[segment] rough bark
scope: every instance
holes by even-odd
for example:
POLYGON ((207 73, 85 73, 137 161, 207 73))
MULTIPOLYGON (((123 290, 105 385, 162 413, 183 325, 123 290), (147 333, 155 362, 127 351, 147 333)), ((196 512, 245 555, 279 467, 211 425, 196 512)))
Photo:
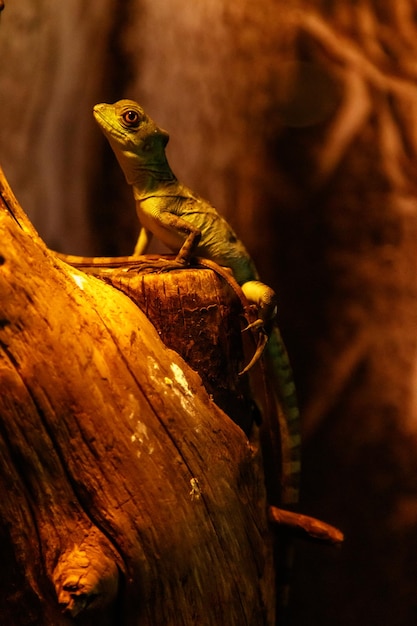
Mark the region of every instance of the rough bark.
POLYGON ((214 400, 246 433, 250 433, 254 417, 254 404, 249 387, 249 377, 238 375, 249 362, 256 348, 257 342, 255 336, 250 333, 242 336, 243 325, 248 323, 242 303, 227 280, 231 280, 226 269, 219 270, 226 273, 226 277, 221 277, 212 269, 190 267, 183 270, 174 270, 167 273, 148 273, 111 270, 106 276, 100 268, 97 273, 108 282, 128 295, 139 306, 154 325, 163 343, 180 353, 189 366, 199 373, 206 389, 214 400), (244 351, 246 346, 246 362, 244 351))
POLYGON ((2 622, 15 626, 59 626, 71 623, 113 625, 236 624, 274 624, 273 571, 263 478, 255 439, 252 446, 241 429, 214 404, 203 387, 200 377, 174 352, 165 347, 149 320, 124 293, 59 261, 43 244, 21 211, 2 177, 0 181, 0 233, 1 243, 0 292, 2 307, 0 330, 0 475, 2 498, 0 504, 0 534, 2 541, 0 612, 2 622))
POLYGON ((305 427, 303 510, 339 524, 348 535, 343 552, 326 555, 305 549, 298 557, 298 576, 293 593, 293 623, 335 626, 396 624, 407 626, 415 620, 416 502, 415 432, 416 220, 415 210, 416 110, 415 68, 417 29, 413 0, 381 0, 215 1, 208 3, 134 1, 122 3, 130 18, 126 26, 110 4, 102 23, 86 18, 74 39, 75 29, 63 32, 69 18, 82 14, 83 2, 49 3, 54 11, 65 11, 65 18, 44 20, 46 4, 20 1, 7 6, 2 18, 2 111, 1 151, 17 189, 50 243, 70 252, 124 253, 130 251, 137 228, 132 204, 109 153, 78 151, 96 135, 92 120, 84 129, 86 84, 97 79, 90 100, 135 96, 171 134, 170 159, 175 172, 229 216, 255 257, 263 277, 278 289, 280 321, 294 366, 305 427), (84 179, 86 164, 99 170, 89 179, 87 196, 75 196, 71 187, 84 179), (47 221, 43 222, 42 189, 55 186, 47 221), (63 141, 54 133, 64 118, 77 138, 63 141), (81 51, 72 71, 68 66, 75 40, 81 51), (48 141, 39 142, 39 123, 49 125, 48 141), (36 54, 47 27, 50 34, 42 55, 36 54), (83 215, 84 222, 71 220, 73 207, 83 215), (13 35, 5 37, 14 10, 13 35), (90 232, 83 246, 80 230, 90 232), (60 89, 49 92, 61 76, 60 89), (24 9, 32 11, 32 19, 24 18, 24 9), (37 92, 46 106, 38 107, 37 92), (96 249, 89 243, 97 237, 96 249))

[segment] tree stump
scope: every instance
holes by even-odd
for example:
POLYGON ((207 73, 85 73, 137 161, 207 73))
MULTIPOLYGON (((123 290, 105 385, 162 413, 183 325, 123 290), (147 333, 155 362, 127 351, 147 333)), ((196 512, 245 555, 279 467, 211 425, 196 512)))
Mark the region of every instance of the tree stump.
POLYGON ((166 348, 154 327, 136 304, 118 289, 61 262, 41 241, 0 174, 0 296, 2 304, 0 327, 0 483, 3 496, 0 502, 0 535, 2 542, 0 613, 2 623, 14 626, 64 626, 72 623, 139 626, 186 625, 274 625, 274 583, 271 543, 267 520, 263 473, 254 429, 252 440, 212 401, 200 378, 175 351, 166 348))
POLYGON ((242 336, 242 329, 248 322, 242 303, 236 295, 237 284, 232 287, 230 283, 234 281, 231 271, 226 268, 218 268, 221 274, 210 268, 193 266, 161 273, 136 271, 135 263, 159 260, 158 255, 145 255, 120 266, 117 258, 110 258, 104 266, 99 263, 90 266, 86 263, 82 268, 89 274, 95 275, 127 294, 138 305, 155 327, 163 343, 178 352, 193 370, 198 372, 206 389, 215 401, 246 433, 250 433, 256 412, 249 388, 248 377, 240 377, 239 373, 244 367, 245 359, 251 360, 250 350, 255 351, 256 343, 250 332, 248 337, 242 336), (243 319, 243 325, 238 322, 243 319))

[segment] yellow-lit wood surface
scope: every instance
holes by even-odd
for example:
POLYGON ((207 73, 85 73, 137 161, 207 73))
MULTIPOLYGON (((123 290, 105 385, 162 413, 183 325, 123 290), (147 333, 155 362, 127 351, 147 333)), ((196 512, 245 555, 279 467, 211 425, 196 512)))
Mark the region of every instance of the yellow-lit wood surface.
MULTIPOLYGON (((0 183, 0 312, 0 529, 2 544, 0 612, 5 623, 17 626, 30 623, 46 626, 63 626, 73 623, 60 612, 66 608, 70 616, 78 616, 84 624, 116 625, 122 622, 139 626, 176 625, 272 625, 274 621, 273 575, 263 479, 256 442, 250 444, 242 430, 214 404, 198 376, 175 351, 168 349, 147 317, 126 294, 97 278, 73 268, 56 258, 38 237, 1 176, 0 183)), ((193 303, 181 301, 182 312, 193 308, 193 303)), ((211 332, 208 323, 200 332, 211 332)))

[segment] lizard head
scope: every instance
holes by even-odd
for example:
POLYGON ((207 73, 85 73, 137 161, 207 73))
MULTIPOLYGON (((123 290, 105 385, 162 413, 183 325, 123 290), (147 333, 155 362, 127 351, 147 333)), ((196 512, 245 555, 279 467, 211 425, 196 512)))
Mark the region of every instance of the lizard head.
POLYGON ((168 132, 158 127, 155 123, 135 101, 125 99, 112 104, 99 104, 94 107, 93 111, 95 119, 109 142, 123 170, 129 184, 134 184, 143 175, 143 171, 160 173, 169 167, 165 154, 165 148, 169 139, 168 132))

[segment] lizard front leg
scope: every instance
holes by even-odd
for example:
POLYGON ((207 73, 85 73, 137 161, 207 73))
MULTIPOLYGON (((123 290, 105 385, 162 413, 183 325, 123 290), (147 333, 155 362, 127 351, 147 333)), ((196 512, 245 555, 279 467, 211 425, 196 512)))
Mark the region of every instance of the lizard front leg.
POLYGON ((168 210, 154 210, 144 215, 147 217, 146 222, 147 226, 142 228, 138 241, 136 245, 134 255, 143 254, 150 239, 149 234, 155 234, 159 240, 177 253, 175 259, 166 259, 162 258, 153 260, 141 261, 138 265, 142 271, 166 271, 182 268, 189 264, 191 258, 201 238, 201 231, 186 220, 180 217, 168 210))
POLYGON ((184 265, 189 264, 191 258, 196 249, 201 238, 201 231, 186 220, 172 213, 165 212, 161 214, 161 223, 172 231, 181 235, 185 235, 185 240, 178 252, 175 260, 177 264, 184 265))

